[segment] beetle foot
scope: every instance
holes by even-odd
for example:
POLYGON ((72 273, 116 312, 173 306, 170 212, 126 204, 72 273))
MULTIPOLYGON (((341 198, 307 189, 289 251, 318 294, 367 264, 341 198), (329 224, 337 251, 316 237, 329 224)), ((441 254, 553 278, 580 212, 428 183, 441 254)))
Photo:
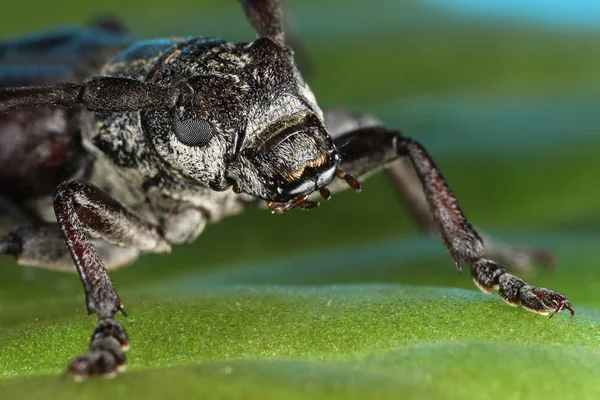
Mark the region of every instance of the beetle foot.
POLYGON ((494 289, 499 289, 499 293, 502 299, 510 305, 514 306, 521 305, 529 311, 543 315, 547 315, 551 318, 562 310, 568 310, 573 317, 575 311, 565 296, 560 293, 544 288, 531 286, 522 279, 506 272, 506 270, 496 263, 486 259, 479 259, 471 262, 472 277, 475 284, 485 293, 491 294, 494 289))
POLYGON ((113 378, 117 373, 125 370, 127 365, 125 354, 129 347, 129 343, 127 334, 117 321, 111 318, 100 319, 91 337, 90 347, 86 353, 73 359, 69 365, 66 372, 72 374, 75 381, 82 381, 90 377, 97 376, 107 378, 113 378))

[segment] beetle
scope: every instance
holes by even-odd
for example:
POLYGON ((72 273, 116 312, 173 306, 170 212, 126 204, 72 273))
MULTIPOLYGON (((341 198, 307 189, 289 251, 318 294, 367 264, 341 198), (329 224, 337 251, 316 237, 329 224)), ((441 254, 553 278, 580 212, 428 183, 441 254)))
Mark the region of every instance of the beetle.
POLYGON ((294 53, 287 44, 281 5, 275 0, 241 0, 241 4, 258 37, 252 42, 232 42, 217 38, 193 37, 135 41, 117 24, 101 23, 85 28, 61 30, 0 43, 0 213, 7 232, 0 239, 0 254, 13 255, 19 263, 78 272, 84 288, 87 312, 99 318, 86 353, 75 358, 66 369, 78 379, 94 376, 111 376, 126 365, 127 334, 114 317, 125 309, 106 271, 133 261, 140 252, 167 252, 174 246, 197 239, 207 223, 242 212, 245 208, 265 206, 275 213, 317 207, 316 195, 329 199, 332 192, 348 186, 359 192, 361 179, 385 167, 420 227, 439 236, 459 271, 463 262, 469 266, 475 284, 486 294, 497 288, 503 301, 551 317, 566 308, 573 316, 574 310, 564 295, 548 289, 532 286, 503 268, 502 263, 521 269, 534 260, 548 262, 547 254, 530 248, 513 248, 486 238, 486 243, 466 218, 440 170, 420 143, 397 130, 384 127, 375 117, 341 110, 321 110, 294 60, 294 53))

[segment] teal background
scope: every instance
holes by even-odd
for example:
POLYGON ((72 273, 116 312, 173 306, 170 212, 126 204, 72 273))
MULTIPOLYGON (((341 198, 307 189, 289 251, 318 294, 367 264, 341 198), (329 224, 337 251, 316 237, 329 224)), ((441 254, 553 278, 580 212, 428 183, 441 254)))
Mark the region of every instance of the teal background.
MULTIPOLYGON (((313 1, 287 1, 290 14, 315 66, 309 82, 323 108, 342 105, 371 113, 422 142, 435 158, 473 224, 510 243, 526 243, 551 250, 557 258, 556 271, 538 270, 525 278, 531 283, 566 293, 578 312, 573 320, 562 314, 550 320, 504 305, 496 295, 487 296, 476 290, 467 273, 458 275, 438 239, 420 236, 383 174, 365 181, 362 194, 340 193, 316 210, 275 215, 255 210, 208 227, 196 243, 176 248, 171 255, 146 255, 129 267, 111 274, 134 322, 126 326, 132 339, 129 371, 113 381, 98 380, 79 385, 57 379, 73 356, 84 351, 95 320, 85 315, 82 291, 78 276, 16 266, 8 257, 0 260, 0 398, 165 398, 399 398, 598 398, 600 297, 599 214, 600 32, 587 26, 544 23, 530 19, 497 18, 498 13, 473 13, 425 2, 389 0, 313 1)), ((108 11, 118 13, 140 37, 204 34, 248 41, 254 36, 235 1, 109 1, 90 3, 69 1, 35 2, 4 4, 0 19, 0 37, 6 38, 63 24, 84 24, 90 17, 108 11)))

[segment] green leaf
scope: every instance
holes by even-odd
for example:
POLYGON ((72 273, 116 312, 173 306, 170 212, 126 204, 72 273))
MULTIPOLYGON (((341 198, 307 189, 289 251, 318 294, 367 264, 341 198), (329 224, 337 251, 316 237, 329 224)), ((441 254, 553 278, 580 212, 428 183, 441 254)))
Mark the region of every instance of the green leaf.
POLYGON ((59 382, 58 376, 73 355, 86 349, 81 339, 89 334, 91 320, 71 311, 51 322, 28 322, 4 335, 0 344, 3 350, 3 370, 10 376, 43 375, 0 381, 6 394, 17 394, 26 388, 32 396, 56 393, 69 398, 85 394, 86 398, 104 398, 130 390, 133 398, 160 398, 167 394, 187 393, 209 394, 232 398, 241 390, 252 398, 295 398, 301 393, 325 397, 375 393, 392 396, 399 390, 409 396, 447 394, 476 399, 482 395, 531 393, 541 395, 572 388, 574 395, 597 385, 594 364, 600 361, 598 347, 600 314, 579 308, 576 319, 561 315, 552 320, 507 307, 498 300, 473 291, 389 285, 349 285, 299 288, 287 286, 227 286, 204 290, 200 296, 170 299, 165 291, 165 300, 136 302, 134 321, 128 326, 133 346, 129 353, 132 363, 129 372, 113 382, 94 382, 78 387, 59 382))

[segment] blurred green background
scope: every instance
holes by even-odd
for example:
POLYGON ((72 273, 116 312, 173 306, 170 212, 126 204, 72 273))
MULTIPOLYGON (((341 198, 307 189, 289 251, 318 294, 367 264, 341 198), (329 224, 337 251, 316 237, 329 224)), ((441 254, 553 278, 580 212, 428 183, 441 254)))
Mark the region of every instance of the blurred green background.
MULTIPOLYGON (((195 243, 175 249, 171 255, 149 255, 111 275, 134 322, 126 326, 131 336, 130 371, 113 381, 98 380, 75 386, 57 378, 73 356, 84 351, 95 320, 85 315, 83 296, 78 276, 16 266, 8 257, 0 261, 0 398, 107 398, 121 395, 130 398, 328 398, 543 398, 598 398, 600 299, 600 236, 599 177, 600 165, 600 31, 584 25, 504 18, 497 11, 472 13, 431 1, 287 1, 287 8, 313 62, 314 74, 308 79, 322 107, 343 106, 371 113, 422 142, 436 160, 473 223, 508 243, 524 243, 552 250, 557 259, 557 269, 525 277, 530 283, 562 291, 573 302, 578 314, 571 320, 565 314, 549 320, 503 304, 497 295, 487 296, 477 291, 467 273, 459 276, 438 240, 420 235, 382 173, 366 181, 361 194, 340 193, 316 210, 275 216, 258 209, 209 227, 195 243)), ((160 1, 46 2, 6 3, 0 16, 0 37, 7 38, 64 24, 83 24, 92 17, 109 11, 118 14, 140 37, 207 35, 247 41, 254 37, 236 1, 160 1)), ((572 3, 546 1, 547 8, 572 3)))

